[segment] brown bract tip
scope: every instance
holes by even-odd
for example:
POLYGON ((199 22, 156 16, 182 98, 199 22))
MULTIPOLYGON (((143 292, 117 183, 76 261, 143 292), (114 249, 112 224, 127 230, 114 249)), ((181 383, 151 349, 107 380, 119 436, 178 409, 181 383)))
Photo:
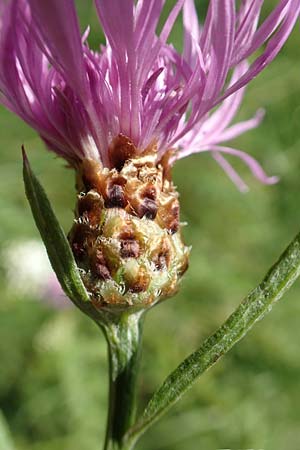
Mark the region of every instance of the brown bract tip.
POLYGON ((163 169, 163 174, 164 178, 170 181, 171 181, 172 177, 171 175, 171 171, 173 164, 174 157, 175 151, 174 149, 169 149, 163 156, 159 162, 163 169))
POLYGON ((135 146, 132 141, 123 134, 119 134, 113 141, 109 148, 109 154, 110 168, 114 168, 119 171, 122 169, 126 161, 137 155, 137 150, 135 146))

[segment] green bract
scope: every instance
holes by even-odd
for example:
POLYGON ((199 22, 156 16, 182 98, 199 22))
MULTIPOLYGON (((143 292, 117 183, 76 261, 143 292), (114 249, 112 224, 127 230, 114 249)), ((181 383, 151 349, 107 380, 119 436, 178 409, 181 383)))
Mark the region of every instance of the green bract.
POLYGON ((81 277, 67 239, 52 209, 51 205, 43 188, 38 180, 32 171, 24 149, 23 150, 23 172, 26 194, 31 207, 32 213, 36 224, 46 248, 53 269, 65 293, 73 303, 86 313, 96 319, 97 315, 93 310, 89 303, 89 296, 82 282, 81 277))

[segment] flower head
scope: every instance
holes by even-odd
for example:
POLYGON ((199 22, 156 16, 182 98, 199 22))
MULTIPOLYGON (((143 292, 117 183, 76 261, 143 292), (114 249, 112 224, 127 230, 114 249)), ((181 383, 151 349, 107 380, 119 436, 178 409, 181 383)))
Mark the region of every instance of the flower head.
POLYGON ((69 241, 90 299, 97 310, 121 311, 125 308, 145 308, 174 293, 187 266, 189 250, 183 243, 180 229, 178 196, 170 175, 170 168, 176 160, 196 152, 209 151, 242 191, 247 187, 225 158, 227 153, 242 158, 256 177, 265 183, 273 183, 277 178, 269 177, 252 157, 223 143, 258 125, 263 115, 259 110, 254 118, 235 125, 231 123, 241 103, 246 85, 274 59, 289 35, 300 11, 300 0, 280 0, 268 17, 259 24, 263 0, 210 0, 206 18, 201 27, 198 22, 194 0, 177 0, 159 34, 157 30, 165 0, 95 0, 96 8, 106 39, 106 45, 93 52, 87 44, 88 31, 81 37, 73 0, 0 0, 1 9, 0 66, 0 101, 36 129, 50 150, 64 158, 76 169, 78 196, 75 222, 69 234, 69 241), (179 13, 183 15, 184 49, 181 55, 167 40, 179 13), (268 44, 250 65, 247 58, 258 51, 266 42, 268 44))
POLYGON ((194 0, 177 0, 160 33, 156 32, 165 0, 110 0, 95 0, 96 8, 106 39, 106 45, 93 52, 87 44, 88 31, 81 37, 73 0, 1 0, 0 77, 1 102, 37 130, 49 149, 66 159, 75 168, 86 158, 101 162, 103 166, 113 168, 116 158, 115 139, 119 136, 124 136, 133 143, 132 152, 140 154, 152 145, 156 145, 158 161, 170 148, 174 149, 171 162, 195 152, 211 151, 216 160, 242 189, 246 187, 225 158, 226 154, 233 154, 243 159, 257 178, 266 183, 274 183, 275 177, 268 178, 258 164, 250 156, 222 144, 258 124, 262 116, 260 112, 251 120, 232 126, 230 124, 242 100, 244 87, 270 63, 281 49, 292 29, 300 10, 300 0, 281 0, 265 20, 259 23, 263 0, 224 1, 210 0, 206 18, 201 26, 198 21, 194 0), (184 50, 181 55, 167 41, 176 19, 183 12, 184 50), (266 43, 268 44, 250 65, 246 60, 266 43))

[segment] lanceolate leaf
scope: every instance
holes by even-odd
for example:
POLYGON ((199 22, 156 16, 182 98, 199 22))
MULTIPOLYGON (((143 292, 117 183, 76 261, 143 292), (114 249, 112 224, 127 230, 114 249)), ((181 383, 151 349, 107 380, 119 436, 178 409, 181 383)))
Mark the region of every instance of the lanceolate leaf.
POLYGON ((67 296, 78 306, 83 310, 83 304, 89 302, 89 296, 82 282, 77 266, 67 239, 54 213, 44 190, 32 171, 24 149, 23 150, 23 173, 26 193, 33 215, 36 224, 46 248, 52 266, 63 289, 67 296))
POLYGON ((255 322, 261 319, 282 296, 296 280, 300 273, 300 232, 272 268, 258 287, 251 291, 234 312, 220 328, 204 342, 200 348, 185 359, 167 378, 151 399, 144 412, 142 417, 128 433, 127 437, 130 442, 134 442, 142 433, 177 401, 191 386, 201 374, 207 370, 222 356, 227 352, 251 329, 255 322))

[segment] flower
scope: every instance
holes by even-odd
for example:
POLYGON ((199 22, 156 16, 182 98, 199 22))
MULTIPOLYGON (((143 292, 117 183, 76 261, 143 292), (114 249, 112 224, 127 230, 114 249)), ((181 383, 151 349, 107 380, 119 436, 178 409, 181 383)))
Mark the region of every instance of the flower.
POLYGON ((165 0, 94 0, 107 43, 94 52, 87 44, 89 29, 81 36, 73 0, 0 0, 0 101, 37 131, 49 149, 66 160, 76 170, 78 195, 75 223, 69 235, 69 240, 84 282, 96 307, 150 305, 174 292, 187 265, 189 249, 183 244, 180 232, 178 195, 171 179, 170 168, 176 160, 197 152, 209 151, 240 189, 248 188, 225 157, 227 153, 241 158, 260 181, 269 184, 276 182, 276 177, 268 177, 257 161, 247 154, 223 143, 260 124, 263 114, 261 110, 250 120, 233 125, 231 123, 241 103, 246 85, 276 57, 292 30, 300 11, 300 0, 280 0, 265 20, 259 22, 264 0, 210 0, 206 18, 202 26, 198 22, 194 0, 177 0, 159 34, 157 30, 165 0), (184 49, 182 55, 167 41, 178 15, 183 12, 184 49), (247 59, 256 54, 251 64, 247 59))
POLYGON ((251 158, 243 153, 220 144, 255 126, 260 122, 261 114, 249 121, 228 128, 243 98, 243 88, 271 62, 283 46, 293 27, 299 13, 300 0, 281 0, 265 20, 258 24, 264 0, 245 0, 241 2, 230 0, 211 0, 203 27, 199 25, 193 0, 178 0, 158 36, 156 30, 164 4, 163 0, 139 0, 135 6, 134 0, 95 0, 97 10, 107 41, 97 52, 90 50, 87 43, 88 31, 81 37, 73 0, 1 0, 0 82, 1 102, 24 120, 37 131, 50 149, 64 158, 75 168, 85 157, 101 161, 104 166, 111 167, 110 147, 114 137, 122 134, 131 140, 139 153, 156 141, 159 158, 171 148, 175 148, 174 161, 195 152, 211 151, 214 157, 241 188, 246 187, 224 158, 224 154, 232 154, 242 158, 257 178, 266 183, 274 183, 275 177, 268 178, 258 164, 251 158), (184 35, 184 50, 182 56, 166 41, 181 9, 183 13, 184 35), (248 58, 267 42, 267 46, 250 66, 247 62, 248 58), (233 68, 232 82, 228 84, 228 75, 233 68))

